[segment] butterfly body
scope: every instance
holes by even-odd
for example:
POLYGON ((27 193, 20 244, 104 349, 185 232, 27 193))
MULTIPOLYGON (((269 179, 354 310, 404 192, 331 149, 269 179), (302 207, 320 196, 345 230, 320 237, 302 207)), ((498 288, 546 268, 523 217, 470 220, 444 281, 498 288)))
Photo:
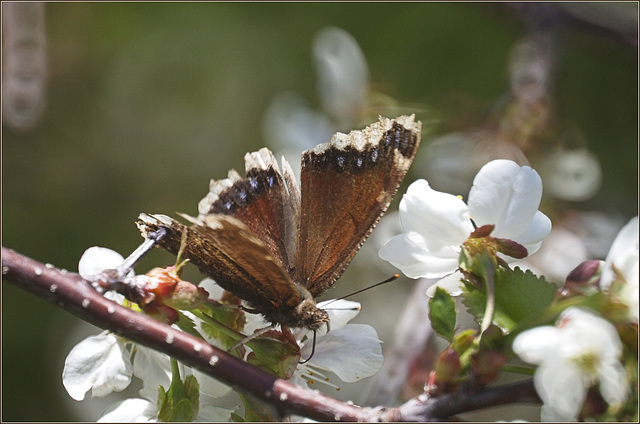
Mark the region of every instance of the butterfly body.
POLYGON ((273 154, 267 148, 245 155, 246 178, 232 170, 226 179, 211 181, 209 193, 199 202, 198 217, 183 216, 193 224, 188 229, 169 217, 158 215, 141 215, 138 225, 143 235, 161 226, 169 227, 173 233, 160 244, 169 251, 177 254, 183 232, 186 238, 183 257, 189 259, 221 286, 247 302, 249 306, 271 322, 291 327, 304 327, 314 330, 329 322, 327 313, 316 306, 314 299, 329 288, 341 275, 386 209, 411 164, 419 144, 421 124, 409 115, 390 120, 385 118, 361 131, 335 135, 330 141, 302 154, 301 183, 299 188, 290 165, 283 158, 281 171, 273 154))

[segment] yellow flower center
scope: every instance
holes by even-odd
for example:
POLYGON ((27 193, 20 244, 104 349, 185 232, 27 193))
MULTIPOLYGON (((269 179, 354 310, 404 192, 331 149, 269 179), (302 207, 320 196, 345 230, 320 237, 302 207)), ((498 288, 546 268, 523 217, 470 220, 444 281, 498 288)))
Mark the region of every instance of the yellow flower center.
POLYGON ((582 354, 573 358, 572 357, 572 362, 587 376, 592 383, 597 379, 598 373, 598 365, 600 362, 599 358, 597 354, 593 352, 586 352, 582 354))

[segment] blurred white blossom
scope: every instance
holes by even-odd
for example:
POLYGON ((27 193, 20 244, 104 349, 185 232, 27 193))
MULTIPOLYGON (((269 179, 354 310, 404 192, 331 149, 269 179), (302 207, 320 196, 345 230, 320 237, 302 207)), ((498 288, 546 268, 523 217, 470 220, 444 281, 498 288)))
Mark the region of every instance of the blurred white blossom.
POLYGON ((559 199, 571 201, 583 201, 589 199, 595 195, 601 186, 602 173, 599 161, 597 157, 587 149, 581 148, 569 150, 560 149, 555 152, 546 160, 545 164, 541 170, 545 181, 545 186, 548 194, 559 199))
POLYGON ((637 323, 639 319, 639 237, 638 215, 629 221, 620 231, 616 237, 612 245, 609 253, 605 261, 600 281, 600 286, 602 290, 608 290, 613 282, 619 277, 623 278, 626 283, 622 292, 623 299, 630 309, 631 315, 637 323))
POLYGON ((534 378, 535 387, 543 402, 541 417, 543 421, 576 421, 586 396, 587 389, 599 382, 600 391, 605 401, 611 404, 617 404, 625 400, 628 390, 628 384, 625 372, 620 360, 622 353, 622 345, 617 332, 611 323, 589 312, 576 308, 569 308, 563 312, 554 326, 538 327, 524 332, 517 336, 513 344, 513 350, 524 361, 538 365, 534 378))
MULTIPOLYGON (((313 56, 318 78, 317 88, 322 107, 322 111, 316 111, 310 108, 305 100, 295 93, 286 92, 278 96, 267 110, 264 122, 264 132, 269 144, 281 150, 285 155, 291 152, 291 157, 297 157, 300 151, 312 148, 318 144, 328 142, 333 134, 338 131, 347 131, 360 124, 369 99, 369 72, 365 57, 355 39, 346 31, 333 27, 328 27, 319 31, 313 42, 313 56)), ((295 165, 298 161, 290 161, 295 165)))
POLYGON ((545 239, 543 244, 538 252, 523 260, 518 262, 518 266, 523 269, 529 269, 538 275, 544 275, 548 280, 560 283, 565 281, 566 278, 573 269, 588 259, 587 250, 581 238, 576 235, 572 232, 559 226, 555 226, 545 239))

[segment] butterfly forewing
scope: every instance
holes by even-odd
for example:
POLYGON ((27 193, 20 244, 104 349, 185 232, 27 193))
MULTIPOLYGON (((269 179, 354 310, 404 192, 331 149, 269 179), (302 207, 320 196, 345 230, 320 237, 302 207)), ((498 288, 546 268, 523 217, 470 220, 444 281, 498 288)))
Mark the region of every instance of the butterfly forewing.
POLYGON ((304 284, 314 297, 328 289, 343 272, 387 208, 413 159, 420 141, 420 122, 414 122, 412 116, 391 120, 384 118, 362 131, 354 131, 348 135, 337 134, 329 144, 319 146, 313 150, 304 152, 302 159, 300 227, 297 248, 295 281, 304 284))

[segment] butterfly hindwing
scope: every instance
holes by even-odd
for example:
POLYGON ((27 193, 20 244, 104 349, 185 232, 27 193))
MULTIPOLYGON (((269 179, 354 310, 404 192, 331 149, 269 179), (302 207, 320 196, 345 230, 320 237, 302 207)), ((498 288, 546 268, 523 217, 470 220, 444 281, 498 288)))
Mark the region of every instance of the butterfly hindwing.
POLYGON ((248 153, 245 158, 247 176, 243 178, 236 172, 232 170, 227 179, 211 181, 209 194, 200 201, 198 221, 203 222, 208 216, 219 214, 232 216, 239 220, 263 242, 272 256, 288 270, 292 267, 299 198, 299 191, 287 163, 283 160, 284 176, 280 171, 274 156, 268 149, 264 148, 256 152, 248 153))
POLYGON ((273 258, 263 243, 241 222, 232 216, 217 214, 206 216, 203 224, 196 224, 189 228, 168 217, 161 215, 150 215, 141 214, 138 225, 144 235, 157 230, 161 225, 169 228, 172 232, 159 243, 167 251, 176 254, 180 249, 183 233, 187 233, 182 257, 187 258, 205 274, 214 279, 223 288, 230 291, 254 307, 258 305, 266 313, 273 309, 286 308, 295 308, 302 300, 290 277, 278 261, 273 258))

